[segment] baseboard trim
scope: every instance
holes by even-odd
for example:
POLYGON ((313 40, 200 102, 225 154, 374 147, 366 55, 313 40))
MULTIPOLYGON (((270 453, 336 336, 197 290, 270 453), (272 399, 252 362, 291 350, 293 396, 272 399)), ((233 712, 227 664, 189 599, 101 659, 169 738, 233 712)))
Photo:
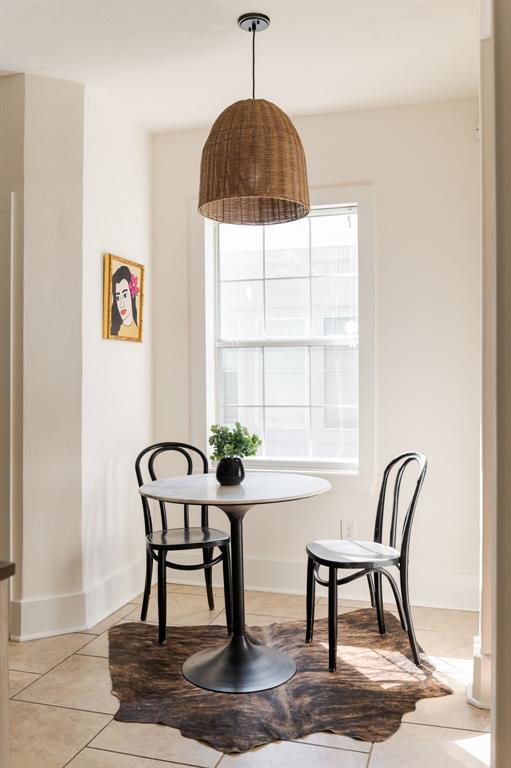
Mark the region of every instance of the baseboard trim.
POLYGON ((134 561, 101 580, 96 581, 83 591, 61 595, 53 595, 27 599, 13 600, 11 604, 11 640, 23 641, 75 632, 86 631, 131 600, 143 590, 145 563, 145 558, 134 561))
MULTIPOLYGON (((415 569, 410 565, 410 592, 413 605, 419 606, 472 611, 479 611, 479 579, 478 574, 415 569)), ((245 588, 253 591, 276 592, 305 595, 306 562, 297 560, 273 560, 248 556, 244 560, 245 588)), ((368 601, 368 591, 366 579, 359 579, 340 588, 340 598, 368 601)), ((172 571, 172 581, 179 584, 196 585, 203 585, 202 573, 194 578, 175 578, 172 571)), ((215 586, 222 587, 221 573, 216 567, 213 571, 213 579, 215 586)), ((385 584, 385 600, 392 603, 393 599, 389 586, 385 584)), ((326 596, 326 590, 318 585, 318 594, 326 596)))
POLYGON ((136 560, 102 580, 96 582, 86 590, 85 625, 89 628, 98 623, 143 591, 145 575, 145 557, 136 560))
POLYGON ((476 708, 489 710, 491 708, 492 678, 492 657, 481 652, 481 643, 480 636, 475 636, 474 641, 473 674, 472 684, 467 687, 467 702, 476 708))
MULTIPOLYGON (((80 592, 29 599, 14 600, 11 604, 11 640, 22 641, 75 632, 86 631, 142 592, 145 569, 145 559, 138 559, 80 592)), ((477 574, 421 570, 410 567, 411 600, 413 605, 471 611, 479 611, 479 580, 477 574)), ((305 595, 305 561, 291 560, 272 560, 250 556, 245 558, 245 585, 247 589, 266 592, 277 592, 305 595)), ((361 579, 340 588, 341 599, 368 600, 367 582, 361 579)), ((175 584, 203 585, 202 571, 194 578, 172 578, 175 584)), ((213 572, 214 586, 222 587, 221 571, 216 567, 213 572)), ((384 598, 391 603, 393 597, 389 591, 384 598)), ((318 594, 326 594, 324 588, 318 586, 318 594)))

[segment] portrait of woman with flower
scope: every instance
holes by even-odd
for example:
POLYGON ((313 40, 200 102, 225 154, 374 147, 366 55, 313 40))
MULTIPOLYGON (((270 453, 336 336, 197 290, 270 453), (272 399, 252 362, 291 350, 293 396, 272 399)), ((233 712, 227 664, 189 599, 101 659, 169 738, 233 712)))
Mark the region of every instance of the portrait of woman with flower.
POLYGON ((143 265, 123 259, 112 254, 105 254, 104 269, 104 317, 103 338, 137 341, 142 341, 143 282, 144 274, 143 265))

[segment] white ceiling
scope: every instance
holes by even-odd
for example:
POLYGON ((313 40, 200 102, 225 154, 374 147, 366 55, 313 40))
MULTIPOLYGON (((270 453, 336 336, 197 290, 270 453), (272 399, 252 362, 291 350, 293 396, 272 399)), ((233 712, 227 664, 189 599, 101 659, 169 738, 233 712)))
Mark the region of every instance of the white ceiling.
POLYGON ((477 93, 478 47, 478 0, 256 0, 85 0, 1 0, 0 69, 10 72, 24 72, 88 83, 121 104, 151 130, 162 130, 209 124, 228 103, 251 96, 251 36, 237 28, 239 14, 256 9, 271 16, 270 30, 257 35, 257 95, 272 100, 292 115, 467 96, 477 93))

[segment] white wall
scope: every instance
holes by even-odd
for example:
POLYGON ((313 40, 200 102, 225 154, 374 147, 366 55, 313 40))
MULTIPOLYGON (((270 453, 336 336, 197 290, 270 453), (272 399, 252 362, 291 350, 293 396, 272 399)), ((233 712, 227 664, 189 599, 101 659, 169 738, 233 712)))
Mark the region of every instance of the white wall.
POLYGON ((150 188, 151 152, 149 134, 122 113, 79 84, 28 76, 0 78, 2 107, 0 167, 0 192, 15 192, 15 298, 14 391, 15 439, 14 558, 18 569, 13 592, 12 635, 23 639, 89 627, 142 590, 145 553, 141 509, 132 466, 137 453, 152 437, 151 247, 150 188), (143 263, 147 266, 143 343, 139 344, 102 340, 103 254, 106 250, 143 263))
POLYGON ((41 626, 49 628, 60 623, 64 613, 71 627, 80 619, 80 607, 72 596, 81 589, 81 541, 80 518, 81 481, 81 293, 82 189, 83 167, 83 85, 25 75, 23 150, 24 157, 23 264, 23 376, 22 385, 23 407, 23 472, 22 509, 17 512, 22 518, 22 543, 17 562, 22 586, 14 605, 15 633, 30 635, 41 626))
POLYGON ((82 401, 83 501, 83 570, 84 588, 88 592, 87 615, 90 619, 115 607, 142 590, 145 558, 142 512, 134 472, 134 459, 143 446, 150 442, 152 431, 152 305, 151 298, 150 139, 147 133, 91 90, 87 89, 85 100, 83 279, 83 397, 82 401), (143 343, 120 342, 102 339, 102 305, 103 255, 105 250, 146 265, 143 343))
MULTIPOLYGON (((376 449, 378 478, 387 460, 402 450, 418 449, 428 454, 429 471, 415 523, 411 566, 412 600, 419 604, 476 609, 478 598, 480 375, 479 147, 476 140, 477 101, 470 99, 300 118, 295 121, 305 147, 310 183, 312 187, 373 184, 374 193, 376 280, 375 332, 376 350, 376 449)), ((200 153, 208 131, 198 130, 156 135, 153 144, 153 185, 155 304, 155 413, 156 438, 183 440, 191 437, 190 362, 190 300, 196 275, 190 272, 190 233, 188 215, 190 200, 197 195, 200 153)), ((341 516, 357 519, 359 539, 372 536, 377 488, 372 494, 349 495, 335 492, 314 500, 253 510, 245 520, 246 582, 253 588, 304 591, 304 545, 311 538, 338 537, 341 516)), ((362 582, 343 588, 346 597, 365 594, 362 582)), ((225 528, 227 520, 218 512, 211 519, 225 528)))

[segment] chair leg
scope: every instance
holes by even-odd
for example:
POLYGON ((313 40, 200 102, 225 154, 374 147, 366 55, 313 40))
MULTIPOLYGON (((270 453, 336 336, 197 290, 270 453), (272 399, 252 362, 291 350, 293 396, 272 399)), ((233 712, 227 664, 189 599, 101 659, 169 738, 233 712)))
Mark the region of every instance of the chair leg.
POLYGON ((329 567, 329 574, 328 597, 328 625, 329 647, 329 672, 335 672, 337 663, 337 597, 338 593, 337 584, 337 569, 334 567, 329 567))
POLYGON ((232 634, 233 629, 232 624, 232 599, 231 576, 231 567, 229 545, 227 544, 220 547, 222 554, 223 577, 224 589, 225 610, 226 614, 226 621, 228 633, 232 634))
POLYGON ((368 573, 367 578, 370 596, 371 607, 374 608, 376 607, 376 602, 374 582, 372 573, 368 573))
POLYGON ((385 634, 386 631, 383 604, 383 590, 382 575, 379 573, 374 573, 375 591, 375 597, 379 634, 385 634))
POLYGON ((165 550, 159 550, 158 553, 158 632, 159 645, 163 645, 166 641, 166 554, 165 550))
POLYGON ((421 663, 419 647, 416 638, 413 623, 409 599, 408 576, 407 562, 400 570, 401 594, 403 603, 403 607, 406 620, 408 636, 414 662, 419 667, 421 663))
MULTIPOLYGON (((212 582, 212 568, 205 568, 204 572, 207 595, 209 610, 214 610, 215 605, 214 602, 214 596, 212 582)), ((203 561, 205 564, 209 562, 213 559, 213 553, 211 548, 203 549, 203 561)))
POLYGON ((141 610, 141 621, 146 621, 151 590, 153 566, 153 559, 151 551, 147 547, 146 554, 146 572, 144 592, 141 610))
POLYGON ((392 589, 394 596, 399 615, 401 626, 404 631, 407 631, 407 624, 403 606, 399 590, 395 581, 391 574, 385 570, 382 570, 382 575, 385 575, 392 589))
POLYGON ((309 556, 307 567, 306 601, 306 634, 305 643, 311 643, 313 638, 315 598, 315 573, 314 575, 315 566, 314 561, 309 556))

